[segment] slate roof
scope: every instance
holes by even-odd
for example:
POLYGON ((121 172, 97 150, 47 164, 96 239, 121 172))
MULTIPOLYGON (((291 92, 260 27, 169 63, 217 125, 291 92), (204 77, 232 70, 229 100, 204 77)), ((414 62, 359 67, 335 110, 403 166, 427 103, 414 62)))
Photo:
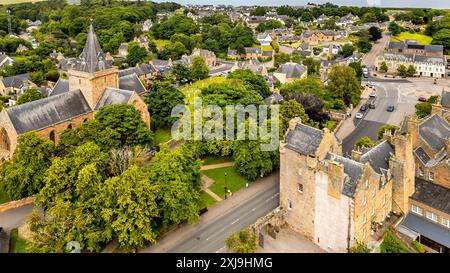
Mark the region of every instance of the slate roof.
POLYGON ((130 75, 124 76, 119 78, 119 88, 122 89, 136 91, 138 94, 146 92, 146 90, 140 80, 135 73, 130 75))
POLYGON ((360 162, 364 163, 368 162, 378 175, 383 175, 389 168, 389 161, 390 157, 394 154, 394 150, 392 145, 386 140, 385 140, 362 155, 360 162))
POLYGON ((102 50, 94 30, 92 23, 91 22, 87 38, 83 51, 80 55, 73 68, 75 70, 87 72, 91 73, 107 69, 112 67, 110 62, 105 61, 105 55, 102 50))
POLYGON ((280 65, 280 67, 274 72, 278 73, 282 73, 287 75, 285 76, 288 78, 298 78, 302 76, 307 70, 307 67, 303 65, 301 65, 297 63, 287 63, 280 65))
POLYGON ((450 125, 438 115, 434 115, 423 122, 419 125, 419 133, 421 137, 430 147, 436 151, 440 151, 444 147, 446 147, 448 139, 450 138, 450 125))
POLYGON ((414 153, 419 160, 425 165, 429 162, 431 158, 430 157, 422 147, 418 147, 415 151, 414 149, 414 153))
POLYGON ((102 107, 115 104, 126 104, 129 100, 133 93, 133 91, 126 90, 113 88, 107 88, 95 108, 97 110, 101 108, 102 107))
POLYGON ((258 54, 262 54, 262 48, 249 47, 245 47, 245 52, 248 53, 258 54))
POLYGON ((408 229, 406 230, 411 230, 424 236, 436 242, 450 248, 450 229, 446 228, 438 223, 432 222, 423 217, 416 215, 413 213, 408 213, 404 220, 400 223, 399 228, 404 227, 408 229))
POLYGON ((57 82, 52 91, 50 94, 50 96, 58 95, 69 91, 69 80, 64 79, 60 78, 57 82))
POLYGON ((440 104, 445 107, 450 108, 450 91, 443 91, 442 94, 440 104))
POLYGON ((423 180, 419 178, 415 178, 415 192, 410 198, 417 201, 429 206, 440 211, 450 214, 450 189, 441 186, 434 183, 423 180))
POLYGON ((30 81, 31 81, 31 79, 27 73, 24 74, 20 74, 8 77, 3 78, 3 83, 5 87, 13 87, 19 89, 22 87, 25 82, 30 81))
POLYGON ((33 130, 37 130, 71 119, 75 117, 92 111, 80 90, 75 90, 70 92, 66 92, 62 94, 49 97, 5 109, 14 127, 18 134, 23 134, 33 130))
POLYGON ((325 159, 336 162, 342 164, 344 168, 344 172, 346 176, 343 186, 342 193, 343 194, 349 197, 353 197, 354 196, 357 184, 360 179, 362 175, 364 166, 363 164, 348 158, 330 153, 327 153, 325 159))
POLYGON ((276 93, 273 93, 269 96, 264 99, 265 104, 270 105, 283 103, 284 99, 279 93, 275 92, 276 93))
POLYGON ((286 136, 286 147, 287 147, 301 154, 306 155, 314 155, 320 144, 322 140, 323 136, 322 131, 318 129, 302 124, 297 124, 294 130, 290 130, 286 136))

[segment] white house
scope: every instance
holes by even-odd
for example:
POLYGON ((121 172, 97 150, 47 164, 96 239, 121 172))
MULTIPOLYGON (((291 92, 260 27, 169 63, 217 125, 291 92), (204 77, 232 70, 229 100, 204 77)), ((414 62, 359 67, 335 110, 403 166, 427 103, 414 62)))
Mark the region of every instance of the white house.
POLYGON ((331 54, 336 55, 340 51, 341 47, 339 44, 336 44, 332 43, 327 46, 323 48, 323 53, 327 54, 331 54))
POLYGON ((411 65, 415 66, 416 72, 416 76, 423 76, 428 77, 441 78, 445 77, 445 61, 443 57, 433 57, 414 54, 390 53, 384 53, 383 55, 378 57, 376 61, 376 70, 378 71, 382 63, 385 62, 388 68, 388 73, 396 73, 399 66, 403 65, 407 68, 411 65))
POLYGON ((269 34, 263 33, 261 33, 257 35, 257 39, 261 44, 262 45, 270 45, 273 40, 271 36, 269 34))
POLYGON ((336 21, 336 25, 340 27, 344 27, 344 28, 355 23, 355 16, 352 14, 350 13, 345 16, 342 17, 337 20, 336 21))
POLYGON ((5 66, 12 65, 14 61, 13 60, 12 58, 7 55, 3 53, 0 53, 0 70, 4 68, 5 66))
POLYGON ((148 32, 151 28, 153 25, 152 21, 149 19, 145 21, 144 21, 142 25, 142 31, 144 32, 148 32))

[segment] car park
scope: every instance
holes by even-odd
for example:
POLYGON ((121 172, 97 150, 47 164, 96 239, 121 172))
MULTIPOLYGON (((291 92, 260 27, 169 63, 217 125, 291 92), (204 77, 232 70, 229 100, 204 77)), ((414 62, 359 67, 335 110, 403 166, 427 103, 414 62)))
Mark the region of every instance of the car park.
POLYGON ((355 118, 358 119, 362 119, 363 118, 363 114, 359 112, 357 114, 356 112, 355 118))
POLYGON ((395 109, 396 108, 392 105, 388 105, 386 109, 388 112, 393 112, 395 109))

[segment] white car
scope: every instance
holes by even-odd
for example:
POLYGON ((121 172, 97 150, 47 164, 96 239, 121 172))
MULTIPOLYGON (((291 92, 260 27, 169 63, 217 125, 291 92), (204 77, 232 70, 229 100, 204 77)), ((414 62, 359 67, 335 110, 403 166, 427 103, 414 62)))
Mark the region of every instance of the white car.
POLYGON ((369 85, 373 87, 376 85, 375 82, 369 82, 369 85))
POLYGON ((376 92, 374 91, 375 92, 370 93, 369 97, 376 97, 376 92))
POLYGON ((363 114, 359 112, 357 114, 356 112, 355 118, 358 119, 362 119, 363 118, 363 114))

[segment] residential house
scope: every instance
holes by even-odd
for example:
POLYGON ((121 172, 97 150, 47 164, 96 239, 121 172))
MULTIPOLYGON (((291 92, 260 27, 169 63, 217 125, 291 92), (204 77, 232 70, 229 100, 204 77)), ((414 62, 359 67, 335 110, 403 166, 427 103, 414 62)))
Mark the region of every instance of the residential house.
POLYGON ((283 84, 290 83, 296 80, 306 78, 307 76, 307 67, 297 63, 289 62, 279 66, 279 67, 273 74, 274 78, 275 78, 283 84))
POLYGON ((6 96, 14 94, 17 94, 21 90, 25 89, 29 87, 36 87, 36 85, 32 82, 30 77, 28 73, 24 73, 26 74, 20 74, 8 77, 1 77, 0 75, 0 93, 2 96, 6 96))
POLYGON ((142 29, 141 27, 142 32, 146 32, 150 31, 151 27, 153 26, 153 22, 149 19, 145 20, 142 24, 142 29))
POLYGON ((383 62, 387 64, 388 69, 387 73, 397 73, 397 70, 400 65, 404 65, 407 69, 411 65, 415 67, 417 76, 423 76, 430 77, 441 78, 445 77, 445 59, 442 57, 432 57, 414 54, 394 53, 385 53, 382 55, 377 57, 375 67, 377 72, 380 68, 380 67, 383 62))
POLYGON ((119 56, 124 57, 126 57, 128 54, 128 43, 121 43, 121 44, 118 49, 118 52, 119 56))
POLYGON ((4 69, 5 67, 13 64, 14 60, 10 57, 4 53, 0 53, 0 70, 4 69))
POLYGON ((315 23, 319 25, 322 25, 323 24, 331 18, 325 15, 326 14, 321 14, 319 17, 314 20, 315 23))
POLYGON ((444 56, 443 52, 444 48, 442 45, 426 45, 418 44, 416 41, 409 40, 402 42, 390 42, 387 48, 387 52, 392 53, 414 54, 431 57, 442 57, 444 56))
POLYGON ((231 71, 234 71, 238 69, 246 69, 250 70, 254 73, 265 77, 268 76, 267 68, 261 62, 256 59, 252 59, 250 60, 237 62, 237 60, 234 65, 231 69, 231 71))
POLYGON ((266 21, 266 17, 262 16, 249 16, 245 18, 245 21, 250 28, 255 29, 259 24, 264 22, 266 21))
POLYGON ((329 30, 318 30, 310 31, 312 30, 307 30, 302 32, 301 38, 302 42, 307 43, 311 45, 316 45, 325 42, 332 42, 337 40, 346 36, 346 33, 344 32, 329 30))
POLYGON ((235 49, 229 49, 227 55, 229 58, 236 59, 257 59, 263 57, 263 51, 261 47, 245 47, 244 49, 244 53, 240 53, 235 49))
POLYGON ((346 27, 354 24, 356 20, 354 15, 350 13, 345 16, 342 17, 337 20, 336 21, 336 25, 343 28, 347 28, 346 27))
POLYGON ((341 45, 336 43, 331 43, 324 47, 322 52, 326 54, 330 54, 334 55, 338 54, 338 53, 341 49, 341 45))
POLYGON ((260 43, 261 45, 265 46, 270 45, 273 40, 271 36, 270 35, 270 34, 265 33, 262 33, 258 34, 256 38, 260 43))

